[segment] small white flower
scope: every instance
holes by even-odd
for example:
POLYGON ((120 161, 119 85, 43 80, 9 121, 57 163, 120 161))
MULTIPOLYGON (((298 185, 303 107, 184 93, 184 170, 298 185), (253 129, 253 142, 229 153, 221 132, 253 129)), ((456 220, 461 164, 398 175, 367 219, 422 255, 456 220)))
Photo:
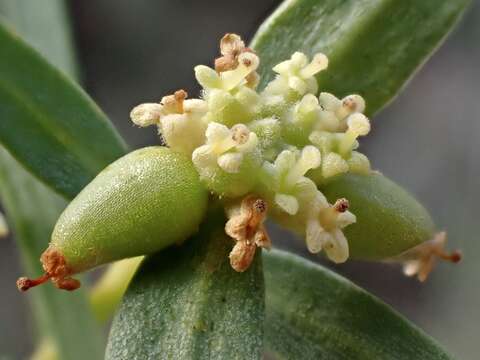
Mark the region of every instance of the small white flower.
POLYGON ((208 105, 205 101, 198 99, 193 99, 185 100, 188 94, 183 90, 179 90, 173 95, 163 97, 160 104, 149 103, 140 105, 134 108, 131 113, 131 119, 137 125, 143 127, 153 125, 157 125, 159 130, 168 146, 174 150, 190 155, 194 149, 204 143, 206 124, 202 118, 206 113, 208 109, 208 105))
POLYGON ((310 128, 319 118, 319 113, 321 110, 318 100, 315 96, 311 94, 306 94, 293 108, 293 113, 292 111, 291 121, 306 128, 310 128))
POLYGON ((310 198, 315 197, 316 187, 311 180, 304 176, 310 170, 319 167, 321 163, 321 156, 319 150, 313 146, 307 146, 299 153, 289 150, 282 151, 277 157, 274 163, 265 162, 263 168, 266 175, 264 179, 265 186, 271 187, 275 194, 274 199, 275 204, 286 213, 294 216, 298 211, 300 207, 300 198, 310 198))
POLYGON ((365 100, 360 95, 354 94, 347 96, 341 100, 341 105, 336 111, 337 117, 340 119, 345 119, 349 115, 355 113, 363 113, 365 110, 365 100))
POLYGON ((368 119, 365 115, 359 113, 355 113, 347 116, 347 121, 348 127, 345 133, 340 132, 314 131, 309 135, 309 141, 321 150, 323 159, 321 170, 321 177, 327 178, 350 171, 357 173, 368 173, 370 170, 370 164, 368 158, 364 155, 353 150, 358 147, 357 137, 366 135, 370 130, 370 123, 368 119))
POLYGON ((367 135, 370 131, 370 122, 368 118, 364 115, 360 113, 354 113, 348 116, 347 121, 348 128, 341 140, 339 146, 338 152, 344 156, 347 156, 356 146, 356 141, 359 136, 363 136, 367 135))
POLYGON ((286 93, 290 90, 293 90, 302 96, 307 93, 316 93, 318 89, 317 82, 314 75, 328 67, 328 58, 322 53, 315 54, 310 64, 306 55, 296 51, 289 60, 284 61, 276 65, 273 69, 278 75, 276 79, 271 82, 266 88, 265 93, 272 95, 282 95, 286 93))
POLYGON ((225 171, 229 173, 237 173, 239 170, 245 155, 246 154, 253 151, 257 145, 258 141, 256 134, 252 132, 243 124, 237 124, 230 129, 226 126, 218 123, 213 122, 208 124, 206 132, 206 144, 199 147, 193 151, 192 160, 198 169, 206 168, 210 168, 217 165, 225 171))
POLYGON ((342 101, 332 94, 327 92, 321 92, 319 96, 319 101, 320 105, 324 108, 324 110, 330 111, 334 113, 342 106, 342 101))
POLYGON ((362 113, 365 109, 365 100, 359 95, 349 95, 340 100, 332 94, 323 91, 319 96, 319 103, 323 110, 323 116, 329 124, 334 123, 333 118, 337 120, 337 129, 324 129, 330 131, 342 131, 346 130, 347 126, 346 120, 348 116, 354 113, 362 113))
POLYGON ((348 242, 342 231, 343 228, 355 222, 356 218, 352 213, 348 211, 348 202, 344 199, 340 199, 333 205, 320 209, 316 216, 311 218, 307 221, 306 232, 306 242, 308 250, 312 253, 317 253, 324 249, 329 259, 337 263, 345 262, 349 256, 349 251, 348 242))
POLYGON ((206 66, 202 65, 197 66, 194 68, 196 79, 204 89, 220 89, 230 91, 243 85, 247 85, 249 75, 255 72, 259 65, 259 59, 257 55, 252 52, 243 52, 238 57, 238 64, 236 68, 218 73, 214 70, 206 66))

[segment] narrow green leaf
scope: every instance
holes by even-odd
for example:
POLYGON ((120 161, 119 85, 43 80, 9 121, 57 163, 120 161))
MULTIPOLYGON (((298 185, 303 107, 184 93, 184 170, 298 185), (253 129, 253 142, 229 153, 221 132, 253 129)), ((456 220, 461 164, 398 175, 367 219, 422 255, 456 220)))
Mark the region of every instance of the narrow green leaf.
POLYGON ((53 67, 20 39, 0 24, 0 43, 1 47, 0 66, 0 142, 29 170, 56 190, 69 197, 74 197, 101 169, 125 153, 125 145, 105 116, 87 95, 76 85, 53 67))
MULTIPOLYGON (((4 149, 0 148, 0 198, 6 210, 8 219, 14 230, 14 235, 20 247, 24 268, 29 276, 35 277, 42 272, 39 256, 47 245, 54 225, 60 213, 66 205, 65 201, 37 180, 20 166, 4 149)), ((59 350, 62 359, 101 359, 103 355, 102 337, 90 309, 85 292, 81 289, 74 293, 61 292, 48 283, 25 296, 30 296, 33 307, 33 315, 43 335, 52 339, 59 350)))
POLYGON ((113 322, 108 344, 106 359, 152 359, 156 358, 177 359, 260 359, 262 350, 264 309, 264 292, 261 256, 257 256, 249 270, 243 273, 238 273, 231 269, 228 258, 228 254, 232 247, 232 241, 224 232, 225 221, 221 211, 220 215, 212 213, 208 222, 203 225, 199 233, 191 239, 183 246, 170 248, 146 260, 132 281, 113 322))
POLYGON ((47 2, 35 0, 0 0, 0 12, 14 27, 17 33, 38 51, 42 54, 55 66, 73 78, 77 78, 77 68, 74 49, 69 21, 64 0, 48 0, 47 2))
POLYGON ((327 0, 286 0, 264 23, 259 29, 250 45, 259 53, 262 62, 260 71, 263 87, 273 76, 271 69, 275 64, 289 57, 295 51, 302 51, 310 55, 319 52, 325 53, 330 59, 329 68, 318 76, 319 89, 341 96, 357 92, 366 99, 368 114, 374 114, 395 96, 417 68, 421 65, 443 40, 464 10, 470 0, 327 0))
POLYGON ((363 359, 428 360, 453 359, 437 343, 385 304, 347 280, 317 265, 292 254, 276 250, 263 254, 266 288, 266 348, 280 359, 363 359))
MULTIPOLYGON (((104 338, 96 323, 90 309, 86 292, 82 289, 75 294, 67 294, 53 288, 49 285, 29 294, 38 337, 42 339, 41 345, 32 356, 39 359, 53 358, 66 359, 103 359, 104 338)), ((38 258, 50 239, 51 231, 59 214, 66 205, 65 201, 27 172, 0 146, 0 167, 2 171, 0 178, 0 196, 14 226, 14 235, 20 247, 23 263, 29 275, 36 276, 42 271, 38 258)), ((76 67, 74 52, 64 0, 50 0, 46 2, 39 2, 35 0, 0 0, 0 12, 30 44, 53 64, 69 75, 75 77, 76 67)))

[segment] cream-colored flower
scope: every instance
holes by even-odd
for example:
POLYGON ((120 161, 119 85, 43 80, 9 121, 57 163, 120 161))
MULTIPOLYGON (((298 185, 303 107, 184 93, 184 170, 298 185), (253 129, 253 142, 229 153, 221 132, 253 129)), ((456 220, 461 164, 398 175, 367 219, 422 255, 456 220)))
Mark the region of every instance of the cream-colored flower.
POLYGON ((248 76, 256 71, 259 65, 259 59, 257 55, 252 52, 243 52, 238 57, 238 64, 234 69, 217 73, 215 70, 203 65, 199 65, 194 68, 196 79, 204 89, 220 89, 230 91, 248 83, 248 76))
POLYGON ((210 168, 217 165, 228 173, 237 173, 240 169, 243 159, 246 154, 253 151, 257 145, 258 141, 256 134, 250 131, 246 125, 242 124, 237 124, 230 129, 226 126, 218 123, 213 122, 208 124, 206 132, 206 144, 195 149, 192 155, 192 160, 199 171, 204 168, 210 168))
POLYGON ((349 205, 347 199, 339 199, 332 205, 321 208, 316 215, 312 217, 307 221, 306 232, 306 242, 308 250, 312 253, 318 253, 323 249, 326 253, 329 259, 337 263, 345 262, 349 256, 349 249, 348 242, 342 231, 343 228, 356 221, 355 215, 348 211, 349 205))
POLYGON ((365 109, 365 102, 363 98, 359 95, 353 94, 354 95, 349 95, 344 98, 340 100, 334 95, 327 92, 322 92, 319 96, 319 102, 324 112, 323 116, 331 122, 333 117, 337 119, 339 128, 334 131, 343 131, 347 128, 346 119, 350 114, 357 113, 363 113, 365 109))
POLYGON ((153 103, 142 104, 134 108, 131 113, 131 119, 137 125, 143 127, 153 125, 157 125, 162 136, 168 146, 175 150, 190 155, 196 147, 200 146, 205 140, 205 134, 206 124, 202 118, 207 113, 208 107, 205 101, 198 99, 192 99, 186 100, 187 94, 184 90, 178 90, 175 94, 163 97, 160 104, 151 104, 153 103))
POLYGON ((315 198, 316 185, 309 179, 304 176, 309 170, 317 168, 321 163, 321 156, 319 150, 313 146, 306 146, 301 152, 288 150, 282 151, 277 157, 274 163, 265 162, 263 166, 264 174, 264 185, 274 192, 274 201, 277 206, 289 215, 295 215, 298 211, 300 207, 299 198, 315 198))
POLYGON ((311 62, 308 61, 308 57, 304 54, 300 52, 295 52, 290 59, 282 62, 273 67, 273 70, 278 74, 275 80, 269 83, 265 89, 265 93, 271 95, 283 95, 292 90, 302 96, 307 93, 316 94, 318 87, 315 75, 328 67, 328 59, 324 54, 320 53, 315 54, 311 62))
POLYGON ((340 132, 314 131, 309 135, 309 141, 321 150, 322 156, 321 177, 325 179, 340 174, 345 173, 349 171, 357 173, 368 173, 370 170, 370 164, 368 158, 364 155, 353 150, 358 147, 357 137, 367 135, 370 130, 370 123, 367 117, 360 113, 355 113, 348 116, 346 120, 348 127, 344 133, 340 132))
POLYGON ((370 122, 368 118, 364 115, 360 113, 354 113, 349 115, 347 119, 347 129, 339 144, 338 151, 342 156, 348 156, 353 149, 357 147, 357 139, 359 136, 363 136, 367 135, 370 131, 370 122))
POLYGON ((296 124, 304 127, 308 131, 319 118, 319 114, 321 110, 319 105, 318 98, 311 94, 307 94, 292 108, 292 112, 289 120, 296 124))

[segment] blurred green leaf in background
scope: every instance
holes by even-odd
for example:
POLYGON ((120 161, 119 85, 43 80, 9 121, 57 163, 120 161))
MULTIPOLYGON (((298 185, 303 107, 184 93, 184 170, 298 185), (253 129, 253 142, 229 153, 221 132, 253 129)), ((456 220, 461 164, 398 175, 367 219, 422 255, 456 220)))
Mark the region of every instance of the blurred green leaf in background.
MULTIPOLYGON (((4 148, 0 146, 0 199, 7 212, 20 253, 24 269, 29 276, 37 276, 42 270, 39 260, 39 255, 48 243, 54 225, 67 202, 22 167, 4 148)), ((31 315, 35 321, 35 333, 37 340, 48 338, 55 346, 61 359, 102 359, 104 350, 104 342, 102 332, 98 326, 89 305, 85 287, 75 294, 60 292, 50 284, 27 295, 32 305, 31 315)), ((46 4, 35 1, 27 1, 1 0, 0 11, 17 30, 39 51, 46 55, 49 60, 59 68, 72 76, 76 76, 75 55, 71 42, 70 31, 63 1, 52 0, 46 4)), ((8 56, 2 56, 3 68, 2 75, 10 74, 13 64, 22 63, 23 58, 14 59, 8 56)), ((16 40, 1 27, 0 33, 8 38, 7 42, 2 41, 2 50, 7 51, 8 42, 15 47, 16 40)), ((30 142, 25 141, 26 134, 20 132, 18 135, 28 147, 26 151, 31 152, 30 142)), ((40 69, 32 67, 29 74, 35 73, 40 69)), ((40 66, 48 69, 48 65, 44 64, 39 58, 40 66)), ((41 85, 39 91, 46 84, 38 83, 33 86, 41 85)), ((45 155, 41 151, 36 155, 45 155)), ((26 82, 32 81, 25 77, 26 82)), ((62 165, 54 162, 57 167, 62 165)))

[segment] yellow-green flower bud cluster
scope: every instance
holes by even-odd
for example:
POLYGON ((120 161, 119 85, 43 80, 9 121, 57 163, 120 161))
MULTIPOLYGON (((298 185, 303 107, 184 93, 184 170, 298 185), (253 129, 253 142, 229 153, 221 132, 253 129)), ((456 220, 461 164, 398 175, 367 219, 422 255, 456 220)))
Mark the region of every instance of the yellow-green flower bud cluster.
POLYGON ((252 50, 248 49, 237 35, 227 33, 220 45, 222 57, 216 60, 214 69, 203 65, 195 66, 195 77, 203 88, 201 99, 186 100, 186 93, 182 90, 163 98, 159 104, 144 104, 136 107, 131 114, 133 122, 140 126, 157 125, 162 136, 168 146, 190 156, 205 186, 218 197, 238 201, 250 194, 255 194, 266 200, 271 215, 282 224, 304 235, 309 250, 314 253, 324 249, 331 260, 341 263, 348 258, 348 243, 341 229, 355 221, 355 216, 348 211, 348 200, 342 199, 330 205, 312 179, 317 182, 345 172, 368 173, 371 168, 367 157, 358 152, 358 137, 367 135, 370 130, 369 120, 363 113, 366 104, 361 96, 354 94, 341 99, 323 91, 317 97, 318 87, 315 75, 328 67, 328 58, 319 52, 310 61, 305 54, 298 52, 272 69, 278 75, 261 91, 257 90, 259 58, 252 50))

